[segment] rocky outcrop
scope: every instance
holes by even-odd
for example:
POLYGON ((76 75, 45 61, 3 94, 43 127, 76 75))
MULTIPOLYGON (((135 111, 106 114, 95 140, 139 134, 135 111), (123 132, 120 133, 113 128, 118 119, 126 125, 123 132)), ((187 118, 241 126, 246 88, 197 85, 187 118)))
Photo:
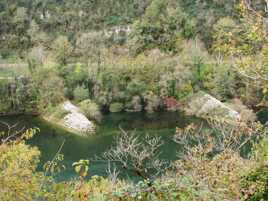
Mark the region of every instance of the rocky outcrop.
POLYGON ((91 121, 89 121, 85 115, 81 112, 79 107, 76 106, 69 101, 65 101, 65 102, 55 108, 54 112, 47 113, 42 116, 43 119, 53 124, 56 124, 73 133, 82 136, 87 136, 95 133, 96 129, 96 128, 95 124, 91 121))
POLYGON ((206 119, 210 117, 211 118, 217 118, 224 119, 232 121, 236 121, 240 120, 240 114, 236 111, 230 107, 229 107, 217 99, 210 95, 206 93, 201 91, 188 97, 186 102, 186 106, 185 111, 186 109, 187 114, 192 115, 206 119))
POLYGON ((81 134, 86 135, 95 133, 95 124, 87 119, 87 118, 80 110, 77 106, 73 105, 70 101, 65 101, 62 106, 64 110, 68 112, 69 113, 65 115, 62 120, 61 120, 64 126, 72 130, 81 134))

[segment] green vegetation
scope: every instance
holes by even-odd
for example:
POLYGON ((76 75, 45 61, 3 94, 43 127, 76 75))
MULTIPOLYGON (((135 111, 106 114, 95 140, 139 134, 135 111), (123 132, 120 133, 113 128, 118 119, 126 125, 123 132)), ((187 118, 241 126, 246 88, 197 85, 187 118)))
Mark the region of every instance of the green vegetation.
POLYGON ((141 178, 138 184, 118 179, 116 173, 111 173, 110 178, 93 177, 87 179, 90 162, 82 159, 72 165, 79 176, 72 181, 56 182, 53 177, 65 167, 61 164, 65 158, 58 153, 53 161, 48 161, 43 172, 36 171, 40 154, 37 149, 26 145, 25 141, 34 134, 34 129, 21 134, 8 132, 1 134, 0 155, 0 200, 111 200, 115 201, 154 200, 205 200, 236 200, 247 201, 268 200, 267 139, 267 125, 262 125, 257 122, 255 112, 268 106, 268 26, 267 1, 231 0, 70 0, 1 0, 0 5, 0 114, 29 113, 47 114, 59 118, 67 114, 58 106, 66 100, 70 100, 80 106, 81 111, 91 120, 101 121, 102 112, 142 112, 152 113, 163 110, 177 110, 191 94, 201 91, 207 92, 219 100, 226 103, 241 114, 235 126, 207 118, 207 122, 214 132, 206 132, 194 125, 177 130, 174 141, 185 150, 175 163, 166 165, 157 158, 162 142, 157 138, 147 138, 143 144, 138 137, 128 135, 122 130, 123 135, 116 142, 114 147, 102 157, 106 160, 119 162, 123 169, 131 170, 141 178), (244 151, 246 145, 249 150, 244 151))
POLYGON ((37 148, 26 145, 26 141, 32 137, 38 130, 32 129, 17 133, 7 132, 1 133, 2 141, 0 148, 1 173, 0 178, 0 200, 33 200, 37 199, 54 200, 106 200, 118 201, 123 200, 129 201, 142 200, 180 200, 184 201, 199 200, 265 200, 267 196, 267 154, 267 127, 254 123, 251 128, 243 124, 237 127, 229 127, 233 131, 228 135, 224 130, 220 130, 220 124, 226 128, 229 126, 223 122, 213 121, 213 128, 217 130, 218 138, 211 134, 211 130, 200 130, 200 125, 191 124, 184 128, 177 129, 174 139, 179 149, 184 148, 183 156, 177 159, 174 163, 170 164, 158 158, 163 143, 159 137, 147 136, 145 142, 135 133, 129 134, 123 130, 113 147, 102 155, 101 160, 116 161, 119 165, 132 172, 141 178, 140 182, 135 183, 117 178, 120 172, 109 170, 109 177, 105 178, 97 176, 88 177, 91 161, 82 159, 72 165, 78 176, 71 180, 59 182, 54 179, 57 174, 65 169, 63 162, 65 157, 60 153, 64 143, 59 148, 53 159, 45 164, 43 172, 37 171, 40 154, 37 148), (243 158, 239 153, 246 143, 253 145, 249 157, 243 158), (255 142, 257 136, 259 141, 255 142))
POLYGON ((114 113, 121 112, 123 109, 124 108, 123 104, 118 102, 115 102, 111 104, 109 110, 110 112, 114 113))
POLYGON ((86 100, 85 100, 79 103, 79 106, 82 111, 87 118, 91 120, 96 120, 94 121, 100 122, 102 118, 102 115, 98 105, 94 102, 88 99, 86 100))
POLYGON ((171 97, 181 101, 188 95, 199 90, 206 91, 223 101, 227 101, 233 98, 239 98, 246 105, 254 108, 259 104, 265 103, 267 94, 266 45, 267 34, 264 29, 266 24, 264 9, 265 5, 259 2, 253 3, 249 6, 247 2, 211 1, 205 1, 157 0, 141 1, 137 0, 127 1, 93 1, 87 2, 81 1, 63 1, 59 2, 47 1, 4 1, 0 3, 1 23, 2 28, 0 44, 1 66, 17 79, 23 72, 25 83, 8 80, 5 72, 1 73, 1 95, 1 112, 36 111, 42 113, 48 107, 57 105, 65 99, 69 99, 78 102, 89 99, 97 103, 101 110, 107 110, 113 102, 123 103, 125 111, 139 111, 144 110, 150 112, 166 109, 165 99, 171 97), (25 64, 19 69, 8 65, 9 63, 25 64), (20 97, 19 93, 26 90, 28 96, 20 97), (93 12, 86 12, 89 8, 93 12))

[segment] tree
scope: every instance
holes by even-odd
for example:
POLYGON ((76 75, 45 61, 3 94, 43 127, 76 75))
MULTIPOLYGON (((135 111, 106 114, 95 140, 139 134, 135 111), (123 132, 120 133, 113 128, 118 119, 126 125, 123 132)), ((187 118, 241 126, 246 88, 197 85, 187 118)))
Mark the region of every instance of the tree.
POLYGON ((121 134, 117 139, 114 147, 107 151, 103 154, 103 158, 109 162, 114 163, 118 163, 124 169, 131 172, 144 179, 153 179, 158 175, 163 172, 168 168, 168 164, 166 161, 159 159, 160 152, 160 148, 163 143, 159 137, 152 137, 146 136, 145 139, 141 139, 137 134, 133 133, 129 133, 120 128, 121 134))
POLYGON ((240 79, 240 82, 236 82, 247 92, 239 96, 244 97, 244 101, 251 105, 258 105, 259 101, 263 102, 266 101, 268 75, 266 70, 265 57, 266 46, 268 37, 265 28, 267 24, 264 13, 256 9, 255 3, 248 3, 250 2, 241 0, 237 7, 239 11, 237 19, 228 17, 220 19, 214 27, 214 42, 212 48, 214 52, 219 58, 222 57, 226 63, 232 67, 232 70, 235 74, 237 80, 240 79))
POLYGON ((34 81, 35 87, 38 91, 38 106, 41 110, 41 111, 45 109, 50 106, 56 106, 61 103, 64 99, 64 93, 63 88, 64 90, 64 84, 62 78, 61 78, 52 70, 48 68, 44 67, 37 70, 33 76, 34 76, 34 81))
POLYGON ((55 57, 58 62, 63 65, 66 65, 68 61, 71 56, 73 48, 68 39, 66 36, 59 36, 54 42, 52 46, 53 46, 53 50, 54 54, 55 57))
POLYGON ((147 8, 145 13, 141 20, 137 20, 134 24, 134 29, 131 44, 135 46, 134 53, 138 54, 148 49, 152 49, 157 48, 165 52, 172 53, 177 53, 180 49, 180 44, 183 37, 188 38, 192 38, 195 34, 194 27, 194 23, 181 9, 179 3, 172 2, 165 0, 153 0, 147 8), (173 3, 176 5, 174 7, 173 3))
POLYGON ((218 22, 214 25, 213 30, 213 36, 214 42, 212 48, 213 52, 219 53, 223 55, 230 55, 234 54, 235 51, 238 46, 241 45, 240 36, 241 29, 240 25, 235 22, 231 17, 226 17, 218 20, 218 22))
POLYGON ((101 53, 103 46, 104 48, 104 43, 105 37, 103 33, 101 32, 92 32, 88 33, 82 33, 81 36, 79 36, 76 42, 76 50, 81 56, 85 58, 85 62, 88 63, 89 63, 90 60, 97 63, 99 68, 101 61, 101 53))
POLYGON ((74 99, 79 102, 85 100, 89 98, 89 92, 87 88, 82 86, 77 86, 74 90, 74 99))
POLYGON ((13 130, 9 130, 15 126, 8 126, 8 135, 1 141, 0 146, 0 172, 1 170, 0 179, 0 199, 13 201, 18 200, 32 200, 37 199, 42 192, 40 184, 44 178, 42 174, 37 172, 36 171, 39 160, 40 151, 36 148, 32 148, 25 143, 25 139, 29 139, 36 133, 36 129, 23 130, 23 128, 21 132, 16 132, 13 130), (19 140, 15 140, 18 138, 19 140))

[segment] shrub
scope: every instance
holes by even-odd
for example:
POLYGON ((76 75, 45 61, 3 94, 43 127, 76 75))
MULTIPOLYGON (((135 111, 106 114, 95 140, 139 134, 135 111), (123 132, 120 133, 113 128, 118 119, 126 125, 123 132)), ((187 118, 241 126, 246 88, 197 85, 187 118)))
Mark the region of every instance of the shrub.
POLYGON ((193 89, 192 83, 191 82, 187 82, 189 83, 186 83, 180 86, 180 88, 175 95, 176 95, 176 98, 181 99, 182 99, 191 94, 193 94, 194 90, 193 89))
POLYGON ((239 27, 233 19, 229 17, 225 17, 218 20, 213 27, 214 32, 213 36, 214 42, 213 47, 213 51, 218 52, 219 52, 224 55, 229 54, 233 51, 232 46, 231 48, 230 44, 236 42, 235 44, 237 45, 237 40, 236 40, 239 33, 239 27))
POLYGON ((90 83, 88 81, 88 69, 83 64, 79 63, 74 63, 76 64, 64 65, 58 65, 56 69, 57 69, 57 72, 64 80, 65 87, 64 92, 66 96, 67 97, 71 99, 73 98, 73 93, 74 89, 78 86, 89 86, 90 83))
POLYGON ((132 95, 136 95, 141 94, 145 91, 146 87, 146 86, 143 82, 133 81, 128 84, 126 89, 128 93, 129 92, 132 95))
POLYGON ((115 113, 123 111, 124 107, 125 106, 121 103, 117 102, 113 103, 112 103, 109 108, 109 111, 113 113, 115 113))
POLYGON ((87 88, 81 86, 77 86, 74 90, 74 97, 75 101, 79 102, 85 100, 89 98, 89 94, 88 89, 85 89, 87 88))
POLYGON ((129 185, 122 187, 116 192, 114 194, 114 199, 117 198, 116 200, 136 201, 137 200, 149 201, 156 200, 154 201, 167 200, 172 200, 187 201, 198 200, 196 191, 194 188, 193 181, 190 181, 190 178, 184 177, 180 177, 180 179, 169 178, 165 176, 161 179, 159 179, 151 183, 147 180, 138 182, 137 184, 129 185))
POLYGON ((80 108, 84 114, 87 118, 95 120, 99 122, 100 122, 102 118, 102 114, 101 114, 99 106, 94 102, 89 99, 87 99, 79 103, 80 108))
POLYGON ((220 63, 214 67, 216 70, 213 74, 213 79, 211 83, 213 89, 211 90, 213 94, 216 97, 222 100, 226 100, 226 99, 234 97, 239 95, 236 90, 236 86, 238 82, 236 78, 236 74, 232 68, 232 66, 224 63, 220 63))
MULTIPOLYGON (((248 201, 252 201, 267 200, 268 198, 268 168, 267 164, 268 154, 268 139, 266 136, 253 146, 253 158, 256 162, 255 167, 248 171, 246 173, 242 178, 241 181, 241 188, 242 200, 248 201)), ((264 132, 267 132, 267 129, 265 129, 264 132)))
POLYGON ((266 137, 264 137, 264 138, 259 141, 261 142, 256 143, 254 146, 254 157, 257 161, 262 162, 266 162, 268 159, 268 138, 266 137))
MULTIPOLYGON (((26 144, 24 140, 20 140, 15 142, 0 144, 0 196, 0 200, 7 200, 11 201, 20 200, 36 200, 41 192, 41 183, 44 179, 43 174, 36 171, 38 164, 39 160, 40 152, 36 147, 33 148, 26 144)), ((29 133, 29 130, 24 133, 29 133)))
POLYGON ((60 105, 55 108, 54 109, 53 114, 55 118, 60 119, 61 119, 66 116, 66 115, 70 112, 66 110, 60 105))
POLYGON ((242 196, 242 200, 249 201, 258 201, 263 200, 263 201, 268 199, 268 185, 267 187, 268 179, 268 169, 267 165, 262 165, 253 170, 241 180, 241 184, 242 190, 241 189, 242 196))

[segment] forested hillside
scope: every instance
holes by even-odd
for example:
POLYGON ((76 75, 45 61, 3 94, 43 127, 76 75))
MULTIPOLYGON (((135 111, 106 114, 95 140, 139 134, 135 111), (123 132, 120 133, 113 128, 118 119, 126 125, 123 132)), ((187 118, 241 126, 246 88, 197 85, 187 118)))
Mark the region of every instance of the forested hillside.
POLYGON ((90 168, 89 161, 81 160, 73 165, 79 177, 69 182, 56 182, 53 178, 55 171, 62 169, 58 165, 64 158, 60 155, 55 155, 55 161, 51 161, 43 173, 36 171, 40 152, 24 143, 36 132, 32 129, 17 138, 9 132, 0 134, 0 200, 65 200, 129 200, 153 200, 252 201, 268 200, 267 137, 267 124, 258 122, 257 115, 268 108, 268 0, 0 0, 0 114, 37 114, 43 116, 52 116, 57 120, 67 114, 60 106, 64 101, 69 101, 78 106, 87 118, 95 122, 101 122, 102 114, 124 112, 135 112, 154 113, 160 111, 181 111, 190 101, 192 95, 201 91, 225 109, 237 111, 240 115, 237 121, 230 125, 218 115, 219 119, 205 118, 212 131, 202 131, 203 124, 198 126, 193 124, 176 130, 175 142, 182 147, 182 156, 178 157, 178 161, 163 167, 161 161, 155 159, 161 143, 157 138, 149 139, 144 143, 138 143, 139 138, 130 137, 122 130, 123 135, 119 138, 115 149, 107 153, 105 160, 120 162, 124 169, 130 169, 143 180, 135 184, 115 178, 117 174, 107 178, 96 177, 86 180, 87 173, 90 168), (151 178, 152 172, 162 172, 151 178), (11 174, 18 169, 17 175, 11 174))
POLYGON ((172 97, 178 100, 193 92, 201 89, 207 91, 223 101, 237 97, 249 106, 253 107, 265 101, 266 85, 261 85, 262 79, 256 79, 260 77, 265 78, 266 24, 266 3, 261 1, 241 3, 237 1, 182 1, 178 0, 132 1, 25 1, 0 1, 0 21, 1 69, 3 76, 16 77, 12 82, 15 88, 9 87, 10 81, 2 80, 1 89, 7 96, 2 96, 1 111, 24 110, 42 110, 49 106, 55 106, 64 99, 73 99, 77 102, 90 98, 102 108, 108 108, 113 103, 125 110, 135 110, 147 109, 151 111, 165 108, 165 99, 172 97), (25 109, 21 107, 25 100, 31 105, 25 109), (18 75, 24 75, 24 82, 18 79, 18 75), (27 97, 20 97, 20 93, 27 94, 27 97), (252 66, 260 66, 253 70, 252 66), (14 67, 8 67, 12 62, 14 67), (52 83, 58 83, 57 87, 52 83))

